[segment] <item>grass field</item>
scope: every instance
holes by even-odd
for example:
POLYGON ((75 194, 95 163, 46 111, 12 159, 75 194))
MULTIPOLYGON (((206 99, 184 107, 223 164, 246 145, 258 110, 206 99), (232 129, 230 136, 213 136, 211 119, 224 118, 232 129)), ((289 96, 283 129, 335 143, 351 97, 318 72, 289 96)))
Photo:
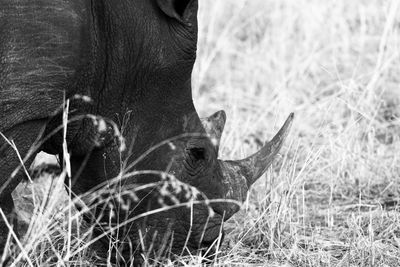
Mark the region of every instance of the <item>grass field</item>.
POLYGON ((255 151, 265 139, 271 138, 290 111, 296 112, 296 121, 280 158, 266 176, 254 185, 248 200, 240 214, 230 221, 226 228, 230 230, 224 256, 220 257, 221 265, 306 266, 400 266, 400 214, 397 210, 400 191, 400 1, 355 1, 284 0, 280 1, 258 0, 210 1, 201 2, 200 33, 198 61, 194 75, 195 81, 194 99, 200 114, 204 116, 218 109, 225 109, 228 116, 227 126, 222 142, 222 158, 240 158, 255 151))
MULTIPOLYGON (((201 0, 198 58, 194 73, 194 101, 201 117, 207 116, 220 109, 227 111, 228 118, 222 142, 220 156, 225 159, 239 159, 251 154, 275 134, 290 112, 297 114, 292 130, 279 158, 265 176, 254 185, 241 211, 224 225, 227 233, 216 266, 400 266, 400 214, 398 210, 400 195, 400 0, 345 1, 293 0, 241 0, 223 1, 201 0)), ((180 261, 187 266, 201 266, 201 261, 195 258, 191 261, 180 261)), ((85 266, 85 259, 72 263, 68 266, 85 266)))

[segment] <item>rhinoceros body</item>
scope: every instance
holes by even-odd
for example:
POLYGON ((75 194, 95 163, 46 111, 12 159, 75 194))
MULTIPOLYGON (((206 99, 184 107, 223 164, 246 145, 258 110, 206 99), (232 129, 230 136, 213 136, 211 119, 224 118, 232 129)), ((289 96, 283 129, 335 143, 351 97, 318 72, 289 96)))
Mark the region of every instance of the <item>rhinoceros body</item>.
MULTIPOLYGON (((226 115, 219 113, 201 122, 194 108, 191 91, 191 73, 196 56, 197 36, 197 12, 198 0, 115 0, 111 1, 67 0, 0 0, 0 133, 0 206, 6 216, 12 215, 13 205, 11 193, 25 175, 16 151, 24 158, 25 167, 29 165, 38 151, 42 150, 52 154, 63 155, 63 141, 67 144, 70 155, 72 188, 75 194, 82 194, 116 177, 123 179, 119 190, 134 192, 138 186, 154 183, 158 193, 148 189, 140 191, 130 199, 131 207, 123 209, 98 206, 94 214, 103 218, 99 220, 109 222, 110 217, 128 220, 159 207, 164 187, 161 182, 167 180, 161 172, 172 174, 180 182, 196 189, 198 193, 190 195, 170 190, 178 202, 193 199, 230 199, 242 201, 250 185, 265 171, 280 148, 293 116, 288 121, 276 137, 259 152, 243 161, 218 161, 218 145, 226 115), (123 150, 121 138, 114 136, 117 128, 125 139, 123 150), (63 116, 68 113, 68 124, 63 116), (144 171, 130 176, 133 171, 144 171), (67 125, 65 134, 62 125, 67 125)), ((133 221, 121 231, 135 249, 121 249, 122 258, 132 257, 141 251, 163 249, 154 245, 154 240, 163 240, 170 245, 173 254, 210 248, 221 234, 222 222, 232 216, 238 209, 236 204, 222 203, 200 204, 168 210, 133 221)), ((3 248, 9 229, 0 217, 0 252, 3 248)), ((109 203, 116 198, 126 200, 121 196, 111 196, 109 203)), ((107 237, 99 240, 108 247, 107 237)), ((177 201, 168 200, 168 205, 177 201)), ((118 240, 122 245, 127 240, 118 240)))

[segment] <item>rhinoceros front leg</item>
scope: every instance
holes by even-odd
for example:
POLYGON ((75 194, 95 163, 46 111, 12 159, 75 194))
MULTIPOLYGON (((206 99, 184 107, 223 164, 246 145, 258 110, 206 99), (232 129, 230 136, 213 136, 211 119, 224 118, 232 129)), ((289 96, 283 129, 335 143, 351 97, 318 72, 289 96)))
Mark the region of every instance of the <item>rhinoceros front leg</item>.
MULTIPOLYGON (((83 155, 75 155, 71 152, 71 159, 70 157, 72 176, 71 178, 72 182, 72 190, 74 194, 79 195, 83 194, 87 192, 94 187, 105 181, 107 178, 107 174, 105 164, 105 154, 99 149, 93 149, 93 150, 83 155)), ((69 182, 69 178, 67 177, 66 184, 68 186, 69 182)))
MULTIPOLYGON (((4 194, 6 195, 0 197, 0 207, 3 213, 6 216, 7 220, 7 224, 3 219, 1 215, 0 222, 0 257, 3 255, 4 251, 4 246, 6 245, 8 237, 10 233, 10 227, 16 226, 17 222, 15 213, 14 208, 14 203, 11 194, 4 194)), ((1 259, 0 258, 0 266, 4 266, 2 265, 3 263, 1 259)), ((14 231, 17 235, 18 234, 15 228, 14 231)))
MULTIPOLYGON (((25 176, 24 168, 22 168, 21 159, 24 159, 24 166, 29 167, 35 156, 39 146, 34 144, 43 129, 44 121, 38 120, 19 124, 8 130, 1 133, 0 138, 0 207, 3 213, 7 218, 8 224, 13 224, 16 226, 13 214, 14 210, 14 204, 11 195, 12 192, 19 183, 25 176)), ((9 228, 3 218, 3 216, 0 216, 0 260, 3 253, 5 244, 9 233, 9 228)), ((0 266, 2 266, 1 261, 0 266)))

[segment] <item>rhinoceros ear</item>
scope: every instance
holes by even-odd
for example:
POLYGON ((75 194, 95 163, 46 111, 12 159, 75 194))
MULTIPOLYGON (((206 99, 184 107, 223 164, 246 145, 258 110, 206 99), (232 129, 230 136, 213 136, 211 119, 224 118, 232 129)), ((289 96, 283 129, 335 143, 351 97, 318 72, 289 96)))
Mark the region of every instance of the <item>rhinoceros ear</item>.
POLYGON ((198 5, 198 0, 157 0, 158 5, 163 12, 168 16, 172 18, 174 18, 181 22, 188 22, 193 16, 197 15, 198 5))

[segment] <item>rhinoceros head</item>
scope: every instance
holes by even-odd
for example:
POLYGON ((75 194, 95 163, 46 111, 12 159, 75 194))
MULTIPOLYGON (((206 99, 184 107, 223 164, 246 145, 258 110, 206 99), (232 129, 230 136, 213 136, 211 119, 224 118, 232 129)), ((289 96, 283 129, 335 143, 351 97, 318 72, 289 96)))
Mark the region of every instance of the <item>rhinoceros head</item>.
POLYGON ((220 111, 209 117, 200 120, 200 127, 197 132, 191 131, 169 141, 158 148, 164 155, 157 154, 157 149, 153 151, 158 159, 158 164, 151 160, 149 169, 153 170, 156 165, 158 170, 162 165, 164 169, 158 173, 138 172, 133 180, 135 185, 124 189, 130 188, 134 193, 136 201, 130 202, 130 207, 125 209, 117 208, 120 212, 118 217, 123 220, 132 220, 132 225, 123 228, 118 235, 127 237, 120 248, 120 253, 125 260, 130 258, 138 251, 152 257, 165 256, 167 252, 173 255, 192 254, 202 251, 204 256, 212 256, 223 238, 223 222, 233 216, 239 209, 241 204, 245 199, 250 186, 266 171, 279 151, 287 135, 293 120, 293 114, 291 114, 279 132, 256 153, 249 157, 242 160, 228 161, 218 159, 218 150, 226 116, 224 111, 220 111))

